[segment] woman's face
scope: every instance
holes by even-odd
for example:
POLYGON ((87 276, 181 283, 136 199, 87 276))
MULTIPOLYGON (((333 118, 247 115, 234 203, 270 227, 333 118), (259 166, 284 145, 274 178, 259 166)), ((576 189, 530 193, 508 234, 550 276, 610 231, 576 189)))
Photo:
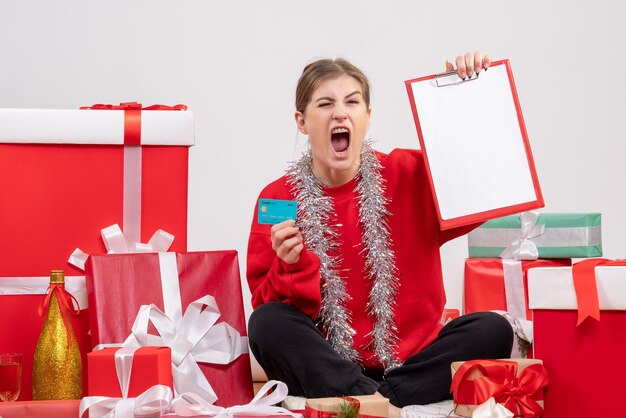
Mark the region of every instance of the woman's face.
POLYGON ((327 186, 337 186, 348 182, 357 174, 360 161, 360 151, 367 131, 370 125, 370 115, 371 111, 363 99, 361 84, 355 79, 347 75, 323 81, 313 93, 304 113, 296 112, 296 120, 299 130, 309 137, 313 160, 313 173, 327 186))

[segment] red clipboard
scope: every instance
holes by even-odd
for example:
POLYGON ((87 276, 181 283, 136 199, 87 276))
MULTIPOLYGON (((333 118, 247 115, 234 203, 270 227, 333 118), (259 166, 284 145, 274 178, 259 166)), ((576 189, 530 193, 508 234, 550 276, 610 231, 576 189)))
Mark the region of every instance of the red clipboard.
POLYGON ((483 71, 469 79, 461 80, 455 72, 431 75, 410 80, 405 82, 432 191, 441 229, 448 229, 543 207, 544 203, 509 61, 501 60, 492 63, 488 71, 483 71))

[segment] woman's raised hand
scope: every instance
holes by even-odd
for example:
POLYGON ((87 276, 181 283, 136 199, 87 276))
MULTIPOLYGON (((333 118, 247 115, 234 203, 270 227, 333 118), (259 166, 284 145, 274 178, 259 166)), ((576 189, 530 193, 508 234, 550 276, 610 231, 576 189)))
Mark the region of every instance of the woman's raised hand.
POLYGON ((295 220, 288 220, 283 222, 273 225, 271 229, 271 236, 272 246, 278 257, 288 264, 294 264, 300 259, 300 255, 303 249, 303 238, 299 230, 295 225, 295 220))
MULTIPOLYGON (((475 52, 467 52, 466 54, 457 56, 455 61, 456 67, 456 71, 459 77, 464 79, 466 78, 470 78, 475 74, 477 74, 484 69, 486 70, 491 64, 491 57, 480 52, 479 50, 475 52)), ((446 61, 446 72, 455 71, 455 67, 450 62, 446 61)))

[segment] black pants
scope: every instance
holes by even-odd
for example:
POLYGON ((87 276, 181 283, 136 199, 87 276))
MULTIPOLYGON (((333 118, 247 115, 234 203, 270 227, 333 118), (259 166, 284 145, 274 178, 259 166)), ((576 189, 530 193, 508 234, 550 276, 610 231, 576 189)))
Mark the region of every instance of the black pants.
POLYGON ((278 302, 262 304, 252 313, 249 323, 249 340, 252 351, 269 378, 283 381, 288 385, 290 395, 303 396, 308 398, 352 395, 367 395, 377 391, 389 399, 392 404, 399 407, 415 404, 427 404, 450 398, 451 373, 450 364, 454 361, 481 359, 508 358, 512 349, 513 333, 510 324, 498 314, 487 312, 464 315, 446 324, 435 340, 420 352, 406 360, 403 365, 385 374, 370 371, 340 357, 315 326, 312 320, 295 308, 278 302))

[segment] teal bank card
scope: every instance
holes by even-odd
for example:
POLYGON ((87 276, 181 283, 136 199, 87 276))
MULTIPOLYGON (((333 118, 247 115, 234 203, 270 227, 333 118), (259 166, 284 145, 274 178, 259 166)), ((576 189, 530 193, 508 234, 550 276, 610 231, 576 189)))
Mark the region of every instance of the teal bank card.
POLYGON ((276 224, 288 220, 297 220, 297 201, 266 199, 259 199, 258 212, 258 224, 276 224))

